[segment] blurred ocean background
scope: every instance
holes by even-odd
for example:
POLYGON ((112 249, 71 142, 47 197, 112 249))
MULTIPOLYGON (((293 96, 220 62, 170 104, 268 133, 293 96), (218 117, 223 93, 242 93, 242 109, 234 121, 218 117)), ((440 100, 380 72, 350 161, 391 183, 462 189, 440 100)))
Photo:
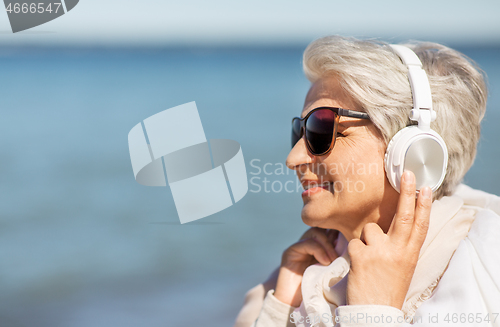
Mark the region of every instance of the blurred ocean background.
MULTIPOLYGON (((0 327, 206 326, 230 326, 243 302, 244 292, 267 277, 279 263, 282 251, 297 240, 306 228, 299 217, 302 203, 300 190, 290 193, 279 189, 278 182, 296 181, 294 174, 283 167, 290 145, 290 120, 300 113, 308 83, 301 71, 301 55, 304 47, 149 47, 133 48, 12 46, 0 48, 0 109, 1 113, 0 146, 0 327), (198 222, 180 225, 169 188, 145 187, 135 182, 128 153, 127 134, 134 125, 153 114, 190 101, 196 101, 207 138, 230 138, 241 143, 249 178, 255 177, 247 195, 234 206, 198 222), (254 175, 266 164, 268 174, 254 175)), ((500 46, 465 47, 456 47, 476 61, 489 77, 490 97, 477 159, 465 180, 469 186, 500 195, 500 128, 500 46)))
POLYGON ((29 30, 13 34, 7 14, 0 9, 0 327, 99 327, 232 326, 247 290, 266 279, 280 262, 282 251, 296 241, 307 228, 301 221, 301 189, 293 172, 283 166, 290 147, 290 119, 300 113, 309 84, 301 70, 302 51, 313 39, 330 34, 382 39, 394 43, 410 39, 428 40, 447 44, 469 55, 489 76, 490 96, 476 162, 464 180, 473 187, 500 195, 500 130, 497 126, 500 116, 500 0, 482 0, 478 2, 420 0, 418 6, 397 0, 376 1, 284 0, 267 1, 197 0, 143 0, 139 2, 116 0, 81 0, 72 11, 59 18, 29 30), (240 142, 250 178, 249 192, 240 202, 221 212, 192 223, 180 225, 169 187, 143 187, 134 180, 127 144, 130 129, 145 118, 172 107, 196 100, 207 139, 226 138, 240 142), (279 188, 290 180, 293 193, 279 188))

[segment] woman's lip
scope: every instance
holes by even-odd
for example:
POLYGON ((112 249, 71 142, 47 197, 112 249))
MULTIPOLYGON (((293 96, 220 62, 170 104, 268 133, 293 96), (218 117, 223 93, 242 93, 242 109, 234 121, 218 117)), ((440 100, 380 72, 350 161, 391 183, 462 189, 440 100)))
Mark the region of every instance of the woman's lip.
POLYGON ((307 196, 309 196, 313 194, 321 192, 326 190, 327 192, 329 189, 329 185, 317 185, 319 186, 315 186, 303 191, 302 193, 302 197, 307 196))

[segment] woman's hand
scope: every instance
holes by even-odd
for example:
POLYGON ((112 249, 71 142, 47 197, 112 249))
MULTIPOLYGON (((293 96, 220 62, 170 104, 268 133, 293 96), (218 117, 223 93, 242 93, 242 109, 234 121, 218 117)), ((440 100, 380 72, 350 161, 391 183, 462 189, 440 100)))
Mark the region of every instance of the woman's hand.
POLYGON ((274 296, 283 303, 298 307, 302 301, 301 288, 302 276, 307 267, 318 262, 324 265, 328 265, 339 256, 334 249, 334 244, 338 235, 338 231, 315 228, 310 228, 302 237, 299 242, 294 244, 284 251, 278 277, 274 296))
POLYGON ((432 193, 428 187, 422 189, 415 204, 415 197, 416 191, 414 174, 410 172, 405 172, 402 178, 400 195, 397 210, 387 234, 375 223, 370 223, 364 226, 360 239, 354 239, 349 243, 348 250, 351 261, 351 268, 349 273, 347 291, 347 304, 351 305, 360 304, 373 304, 388 305, 401 309, 405 299, 418 259, 420 250, 427 233, 432 202, 432 193))

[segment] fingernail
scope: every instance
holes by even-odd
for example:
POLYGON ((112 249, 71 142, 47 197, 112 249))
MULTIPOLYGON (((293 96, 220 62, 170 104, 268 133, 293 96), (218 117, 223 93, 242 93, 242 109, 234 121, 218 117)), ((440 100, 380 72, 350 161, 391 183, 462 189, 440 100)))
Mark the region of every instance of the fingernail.
POLYGON ((422 195, 426 198, 430 198, 431 196, 431 189, 428 187, 424 187, 421 191, 422 195))
POLYGON ((409 183, 413 183, 414 181, 414 175, 409 171, 405 171, 403 175, 404 180, 409 183))

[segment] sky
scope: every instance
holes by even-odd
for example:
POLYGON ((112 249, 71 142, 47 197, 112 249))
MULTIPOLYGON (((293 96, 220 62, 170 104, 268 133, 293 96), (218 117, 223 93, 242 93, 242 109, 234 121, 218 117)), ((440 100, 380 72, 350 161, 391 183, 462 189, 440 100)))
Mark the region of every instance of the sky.
POLYGON ((411 1, 397 0, 375 1, 277 0, 273 1, 265 0, 242 1, 232 0, 175 0, 80 0, 79 4, 71 11, 55 20, 23 32, 12 33, 6 11, 2 9, 0 13, 0 45, 79 45, 102 46, 199 45, 300 45, 309 43, 312 39, 331 34, 339 34, 367 38, 381 38, 385 40, 399 40, 416 39, 441 42, 449 44, 500 44, 500 0, 456 0, 450 1, 432 0, 411 1))

